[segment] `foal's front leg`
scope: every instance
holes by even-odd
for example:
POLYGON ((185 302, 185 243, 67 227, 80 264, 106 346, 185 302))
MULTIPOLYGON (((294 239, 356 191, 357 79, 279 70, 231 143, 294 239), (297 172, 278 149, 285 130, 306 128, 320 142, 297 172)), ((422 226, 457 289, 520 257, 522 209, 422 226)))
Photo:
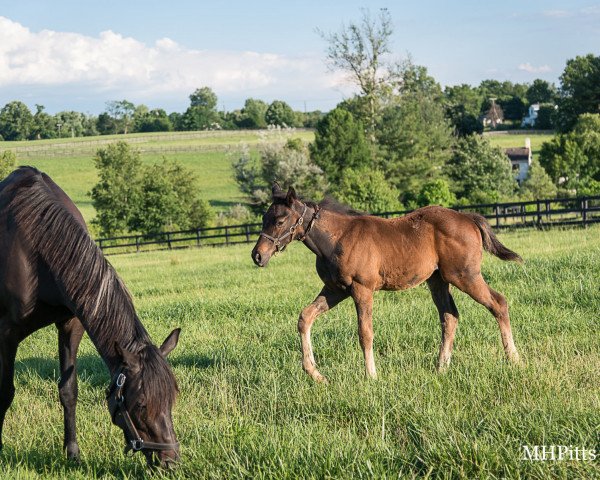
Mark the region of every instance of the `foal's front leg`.
POLYGON ((307 373, 317 382, 327 382, 327 379, 318 371, 314 357, 313 352, 310 333, 313 322, 318 316, 332 308, 344 299, 348 297, 347 293, 341 291, 333 290, 324 287, 320 293, 313 302, 303 309, 299 317, 298 324, 298 331, 300 335, 303 359, 302 360, 303 369, 307 373))
POLYGON ((372 290, 359 284, 354 284, 352 288, 352 296, 355 303, 358 319, 358 331, 360 344, 364 354, 366 373, 369 378, 376 378, 376 372, 373 351, 373 333, 372 320, 373 292, 372 290))
POLYGON ((76 437, 76 406, 78 394, 78 388, 76 366, 76 360, 78 348, 84 331, 82 324, 77 318, 72 318, 64 322, 57 323, 59 344, 60 371, 59 394, 64 413, 64 443, 63 445, 69 459, 78 460, 79 456, 79 449, 76 437))

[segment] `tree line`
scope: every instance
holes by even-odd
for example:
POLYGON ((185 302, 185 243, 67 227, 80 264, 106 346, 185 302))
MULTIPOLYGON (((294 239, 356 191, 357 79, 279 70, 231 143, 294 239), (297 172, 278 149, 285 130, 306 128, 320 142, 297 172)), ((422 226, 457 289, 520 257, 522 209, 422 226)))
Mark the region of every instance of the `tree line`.
POLYGON ((144 104, 137 105, 127 100, 113 101, 107 102, 105 111, 96 116, 73 111, 63 111, 53 115, 48 114, 43 105, 36 105, 36 110, 33 114, 27 105, 20 101, 10 101, 0 111, 0 140, 10 141, 17 140, 28 140, 150 132, 206 130, 264 129, 269 126, 313 128, 322 116, 320 111, 306 112, 294 111, 285 101, 277 100, 270 103, 257 99, 249 98, 245 101, 243 108, 228 112, 217 110, 218 96, 208 87, 197 88, 189 97, 190 105, 183 113, 177 112, 168 113, 162 108, 150 109, 144 104))

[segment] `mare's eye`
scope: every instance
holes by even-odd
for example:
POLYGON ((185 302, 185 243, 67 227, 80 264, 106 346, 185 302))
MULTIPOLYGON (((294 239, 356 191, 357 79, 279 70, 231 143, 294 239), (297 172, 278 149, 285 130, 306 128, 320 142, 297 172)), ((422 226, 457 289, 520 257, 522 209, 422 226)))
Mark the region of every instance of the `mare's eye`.
POLYGON ((278 226, 282 226, 284 223, 284 221, 282 220, 278 220, 276 224, 278 226))

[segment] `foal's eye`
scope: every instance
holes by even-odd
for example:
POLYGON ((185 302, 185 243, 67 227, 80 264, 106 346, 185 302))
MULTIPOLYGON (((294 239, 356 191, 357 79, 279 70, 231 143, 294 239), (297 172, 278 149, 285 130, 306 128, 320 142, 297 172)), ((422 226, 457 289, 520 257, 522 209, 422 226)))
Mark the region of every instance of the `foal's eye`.
POLYGON ((278 226, 282 226, 284 223, 284 221, 282 220, 278 220, 276 224, 278 226))

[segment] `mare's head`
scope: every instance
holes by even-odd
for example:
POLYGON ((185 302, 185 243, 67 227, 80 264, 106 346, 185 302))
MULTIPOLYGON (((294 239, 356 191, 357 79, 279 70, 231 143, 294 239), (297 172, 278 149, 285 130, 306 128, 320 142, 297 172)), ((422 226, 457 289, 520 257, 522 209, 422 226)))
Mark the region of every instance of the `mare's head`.
POLYGON ((272 189, 273 202, 263 216, 262 229, 260 236, 251 254, 254 263, 260 267, 266 266, 273 254, 283 250, 293 240, 304 233, 303 214, 306 213, 306 205, 298 199, 296 193, 291 186, 287 193, 281 189, 279 185, 275 183, 272 189))
POLYGON ((179 447, 173 425, 172 410, 178 390, 175 379, 170 367, 166 361, 166 357, 177 345, 180 329, 175 329, 159 348, 151 344, 146 345, 140 352, 132 352, 115 343, 115 349, 121 360, 121 364, 112 382, 107 395, 108 403, 113 423, 123 430, 127 446, 125 450, 143 451, 149 467, 159 465, 164 468, 171 468, 179 458, 179 447))

